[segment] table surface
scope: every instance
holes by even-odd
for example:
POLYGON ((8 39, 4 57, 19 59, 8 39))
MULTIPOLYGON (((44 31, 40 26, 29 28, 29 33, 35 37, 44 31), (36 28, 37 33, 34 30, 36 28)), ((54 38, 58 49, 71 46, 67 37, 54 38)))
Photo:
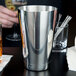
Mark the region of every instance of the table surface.
POLYGON ((26 69, 23 56, 22 53, 22 48, 20 47, 3 47, 3 54, 12 55, 14 55, 11 59, 10 61, 5 67, 1 73, 0 71, 0 76, 76 76, 76 72, 67 70, 67 65, 68 67, 65 55, 65 53, 60 54, 56 53, 58 54, 54 53, 53 55, 53 52, 51 56, 52 60, 52 62, 53 63, 49 64, 49 69, 45 71, 37 72, 35 72, 27 70, 26 69))

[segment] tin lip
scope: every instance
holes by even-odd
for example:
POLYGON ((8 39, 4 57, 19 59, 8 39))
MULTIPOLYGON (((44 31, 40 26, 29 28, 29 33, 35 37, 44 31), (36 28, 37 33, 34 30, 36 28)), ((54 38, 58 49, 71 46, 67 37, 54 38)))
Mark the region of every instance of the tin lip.
POLYGON ((20 10, 21 10, 29 12, 39 12, 46 11, 44 12, 48 11, 47 12, 53 11, 58 9, 57 8, 52 6, 42 5, 24 5, 26 6, 22 6, 17 9, 20 10))

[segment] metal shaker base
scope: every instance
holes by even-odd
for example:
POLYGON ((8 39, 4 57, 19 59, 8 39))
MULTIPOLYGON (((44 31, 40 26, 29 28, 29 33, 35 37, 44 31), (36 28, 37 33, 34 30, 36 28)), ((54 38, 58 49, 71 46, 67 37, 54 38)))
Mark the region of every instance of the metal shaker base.
POLYGON ((30 71, 37 72, 46 71, 48 68, 48 64, 44 65, 47 67, 44 67, 42 70, 40 66, 40 69, 36 67, 37 68, 34 68, 30 67, 27 63, 27 58, 28 57, 24 58, 24 63, 25 69, 30 71))
POLYGON ((29 66, 25 68, 30 71, 35 71, 39 72, 41 71, 45 71, 49 68, 48 67, 47 65, 46 67, 42 69, 40 68, 41 69, 37 68, 31 68, 33 67, 28 68, 29 66))
POLYGON ((34 70, 26 68, 26 70, 37 72, 45 71, 49 69, 48 68, 43 70, 34 70))

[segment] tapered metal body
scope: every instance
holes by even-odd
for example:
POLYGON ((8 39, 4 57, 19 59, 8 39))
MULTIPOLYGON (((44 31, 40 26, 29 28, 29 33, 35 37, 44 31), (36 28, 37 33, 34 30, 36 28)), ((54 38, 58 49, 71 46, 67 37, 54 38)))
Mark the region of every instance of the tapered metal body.
POLYGON ((57 12, 57 8, 50 6, 34 5, 28 5, 30 6, 25 6, 19 7, 19 20, 21 28, 21 30, 22 36, 21 34, 23 41, 23 43, 24 49, 26 45, 26 50, 23 50, 23 54, 25 58, 27 56, 27 61, 26 59, 27 63, 26 68, 30 70, 37 71, 39 71, 46 70, 48 66, 47 63, 48 63, 48 59, 51 49, 52 46, 51 45, 52 45, 53 31, 55 23, 56 16, 57 12), (50 37, 49 36, 50 40, 48 38, 48 34, 50 37), (50 49, 48 49, 48 45, 49 47, 50 49), (28 57, 27 55, 25 54, 28 54, 28 57), (49 45, 50 44, 50 47, 49 45))

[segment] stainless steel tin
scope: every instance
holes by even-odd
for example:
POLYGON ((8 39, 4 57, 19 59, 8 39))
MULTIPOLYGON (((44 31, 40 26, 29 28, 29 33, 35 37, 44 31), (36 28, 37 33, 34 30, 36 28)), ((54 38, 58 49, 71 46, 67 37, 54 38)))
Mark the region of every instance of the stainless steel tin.
POLYGON ((46 70, 48 66, 48 59, 51 49, 52 45, 53 31, 56 19, 57 9, 57 8, 51 6, 35 5, 27 5, 29 6, 25 6, 19 7, 18 11, 19 13, 19 20, 21 29, 21 33, 23 34, 21 34, 23 41, 23 45, 25 49, 25 46, 26 46, 26 50, 24 50, 24 53, 23 54, 25 58, 27 56, 27 61, 26 59, 27 63, 26 68, 30 70, 37 71, 39 71, 46 70), (27 52, 28 56, 26 55, 27 52), (24 44, 26 43, 26 45, 24 44), (49 45, 50 43, 50 47, 49 45), (48 37, 49 36, 51 37, 48 37))

